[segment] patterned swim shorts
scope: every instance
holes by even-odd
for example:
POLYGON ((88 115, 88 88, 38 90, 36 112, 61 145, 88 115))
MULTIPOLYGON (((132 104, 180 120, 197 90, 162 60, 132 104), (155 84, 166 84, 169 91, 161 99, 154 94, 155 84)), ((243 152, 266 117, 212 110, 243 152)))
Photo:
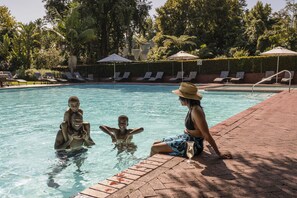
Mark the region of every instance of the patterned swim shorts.
POLYGON ((170 146, 173 151, 174 152, 169 153, 169 155, 177 156, 181 156, 185 157, 186 155, 187 146, 186 142, 189 141, 194 141, 194 155, 196 155, 200 154, 203 150, 203 138, 199 137, 195 137, 191 136, 190 135, 185 133, 186 134, 179 135, 172 137, 164 138, 162 141, 166 143, 169 147, 170 146))

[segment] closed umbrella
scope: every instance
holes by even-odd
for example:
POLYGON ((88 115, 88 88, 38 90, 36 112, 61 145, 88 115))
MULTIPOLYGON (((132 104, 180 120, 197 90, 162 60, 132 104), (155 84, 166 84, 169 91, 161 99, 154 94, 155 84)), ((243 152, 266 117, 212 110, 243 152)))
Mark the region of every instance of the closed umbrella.
MULTIPOLYGON (((276 47, 271 50, 261 53, 260 55, 265 56, 277 56, 277 66, 276 73, 280 72, 279 71, 279 57, 282 56, 295 56, 293 55, 297 56, 297 52, 289 50, 285 48, 281 47, 276 47)), ((276 84, 278 80, 278 75, 277 73, 276 80, 276 84)))
POLYGON ((114 53, 115 54, 109 55, 109 56, 98 61, 96 62, 101 63, 113 63, 114 69, 114 75, 115 77, 116 69, 116 63, 129 62, 133 62, 130 60, 125 58, 118 55, 114 53))
MULTIPOLYGON (((168 57, 168 59, 173 60, 181 60, 181 68, 183 74, 183 59, 184 60, 191 60, 196 59, 199 57, 185 52, 183 51, 181 51, 177 53, 168 57)), ((183 80, 183 75, 182 76, 182 82, 183 80)))

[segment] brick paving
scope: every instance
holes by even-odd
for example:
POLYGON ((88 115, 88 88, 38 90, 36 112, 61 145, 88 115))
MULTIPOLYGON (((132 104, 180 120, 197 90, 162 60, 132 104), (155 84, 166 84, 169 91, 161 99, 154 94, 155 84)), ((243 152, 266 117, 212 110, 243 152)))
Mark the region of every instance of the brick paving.
POLYGON ((194 163, 188 164, 184 158, 158 154, 147 159, 112 177, 98 183, 86 189, 78 194, 75 198, 92 198, 96 197, 121 198, 166 197, 171 198, 226 197, 297 197, 297 89, 290 92, 284 91, 275 95, 267 100, 236 115, 215 126, 210 129, 215 139, 221 150, 229 150, 233 155, 233 159, 229 160, 219 160, 211 147, 206 142, 204 151, 202 154, 193 158, 194 163))

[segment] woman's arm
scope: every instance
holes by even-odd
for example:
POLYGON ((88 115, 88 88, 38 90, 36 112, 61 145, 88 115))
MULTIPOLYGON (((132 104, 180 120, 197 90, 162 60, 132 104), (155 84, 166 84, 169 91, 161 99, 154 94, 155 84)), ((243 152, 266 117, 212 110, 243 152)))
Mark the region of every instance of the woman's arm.
POLYGON ((200 107, 195 107, 195 108, 192 112, 192 117, 194 122, 196 126, 201 132, 205 140, 209 142, 209 143, 212 147, 218 156, 222 158, 230 158, 233 156, 226 154, 222 154, 219 150, 217 145, 215 141, 211 135, 209 131, 208 125, 206 121, 204 112, 203 111, 200 107))

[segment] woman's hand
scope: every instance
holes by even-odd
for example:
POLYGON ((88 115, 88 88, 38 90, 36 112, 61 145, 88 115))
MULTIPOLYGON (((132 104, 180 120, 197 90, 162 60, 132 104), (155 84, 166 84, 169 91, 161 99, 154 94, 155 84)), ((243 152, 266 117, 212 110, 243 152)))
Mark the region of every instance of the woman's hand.
POLYGON ((231 153, 228 151, 223 151, 225 152, 221 152, 219 156, 221 160, 222 159, 232 159, 233 158, 231 153))

